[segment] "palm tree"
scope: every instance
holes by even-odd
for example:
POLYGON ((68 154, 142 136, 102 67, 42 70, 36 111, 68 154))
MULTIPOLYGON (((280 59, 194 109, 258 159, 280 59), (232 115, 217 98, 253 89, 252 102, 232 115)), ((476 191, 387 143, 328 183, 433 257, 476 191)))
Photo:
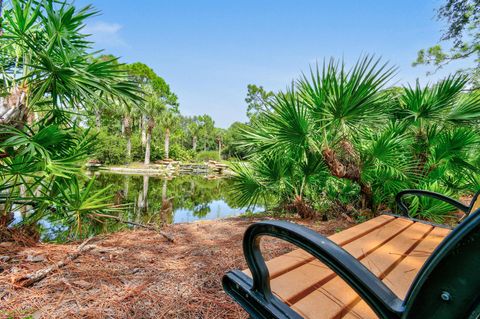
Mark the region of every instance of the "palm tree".
MULTIPOLYGON (((358 184, 366 207, 373 208, 373 194, 370 186, 362 177, 362 168, 358 151, 353 143, 361 137, 362 130, 372 127, 382 127, 388 123, 389 104, 385 95, 381 93, 382 88, 391 78, 395 70, 368 56, 359 60, 352 69, 347 70, 344 64, 332 60, 321 67, 312 68, 309 76, 304 75, 289 91, 275 95, 271 106, 272 110, 267 112, 244 133, 244 147, 280 157, 284 156, 290 158, 299 165, 315 165, 321 158, 332 175, 338 178, 347 179, 358 184)), ((300 201, 308 176, 304 176, 296 193, 300 201)))
POLYGON ((145 96, 144 114, 146 121, 145 126, 146 124, 146 134, 145 153, 144 164, 146 165, 150 164, 152 134, 153 130, 156 125, 156 118, 165 112, 166 108, 165 104, 158 92, 157 93, 151 85, 144 85, 144 92, 145 96))
MULTIPOLYGON (((440 140, 437 138, 448 131, 450 132, 458 130, 463 131, 462 127, 470 128, 475 126, 476 122, 480 117, 480 94, 468 94, 462 93, 466 88, 468 78, 462 75, 453 75, 432 86, 421 87, 417 80, 415 87, 408 86, 404 88, 401 96, 399 100, 399 110, 397 113, 398 118, 406 124, 414 137, 416 146, 414 150, 415 156, 418 161, 418 167, 419 173, 425 176, 435 167, 442 158, 438 158, 436 163, 429 162, 432 158, 431 145, 440 142, 446 142, 446 139, 440 140)), ((468 141, 472 141, 472 138, 465 138, 458 141, 464 145, 445 145, 445 150, 455 151, 460 156, 459 149, 468 146, 468 141)), ((470 133, 475 133, 471 129, 470 133)), ((448 154, 442 154, 444 157, 448 154)))
POLYGON ((131 146, 132 148, 131 141, 132 130, 131 123, 131 105, 125 102, 124 106, 125 112, 124 110, 123 123, 123 130, 126 140, 126 154, 127 162, 131 162, 131 146))
POLYGON ((82 180, 75 177, 82 174, 79 164, 85 159, 94 140, 89 133, 79 129, 80 116, 89 112, 87 107, 98 103, 103 105, 113 101, 138 101, 136 87, 127 80, 115 59, 97 59, 92 57, 91 44, 81 32, 85 25, 85 19, 97 13, 88 6, 79 10, 68 3, 11 0, 9 8, 5 9, 2 24, 5 39, 1 44, 2 81, 0 103, 0 125, 3 125, 0 140, 0 190, 3 213, 8 215, 16 209, 16 205, 24 203, 34 208, 36 215, 54 214, 68 220, 93 207, 106 208, 103 194, 93 194, 90 187, 84 188, 82 180), (83 205, 91 198, 93 205, 83 205), (41 116, 35 115, 41 110, 41 116), (79 209, 68 209, 75 206, 79 209), (77 114, 74 118, 72 112, 77 114))
MULTIPOLYGON (((335 201, 342 195, 341 187, 357 186, 360 196, 358 206, 375 210, 391 202, 394 196, 401 188, 418 187, 434 190, 441 190, 445 193, 462 189, 473 189, 478 187, 478 179, 463 176, 475 176, 477 158, 474 150, 480 143, 476 122, 480 119, 480 95, 460 93, 465 85, 465 77, 450 77, 434 86, 384 90, 385 84, 392 76, 395 69, 380 64, 377 60, 365 56, 351 70, 346 70, 344 65, 333 61, 311 71, 309 76, 304 75, 285 93, 278 94, 272 103, 271 110, 263 113, 259 121, 242 130, 244 148, 250 152, 250 163, 236 165, 235 190, 241 202, 251 204, 263 198, 279 205, 295 206, 297 212, 304 212, 302 207, 322 204, 328 185, 334 185, 338 192, 335 201)), ((442 218, 447 210, 426 202, 415 199, 413 212, 418 211, 434 212, 437 208, 439 213, 427 215, 429 219, 442 218)))
POLYGON ((215 139, 217 144, 218 153, 218 157, 221 161, 222 157, 222 147, 223 139, 225 132, 223 129, 218 129, 217 127, 215 135, 215 139))
POLYGON ((165 159, 169 159, 170 140, 171 132, 174 129, 178 122, 178 118, 173 112, 169 110, 165 110, 162 114, 161 119, 162 127, 164 130, 165 135, 164 144, 164 155, 165 159))
POLYGON ((199 124, 196 119, 195 117, 192 122, 190 122, 188 126, 188 130, 192 139, 192 150, 195 151, 196 151, 197 147, 198 137, 201 133, 201 128, 199 124))
POLYGON ((166 106, 177 106, 177 96, 171 92, 169 87, 165 80, 157 75, 151 68, 144 64, 139 62, 131 64, 127 65, 126 68, 131 79, 136 82, 143 93, 145 103, 143 107, 141 107, 142 111, 141 121, 142 143, 145 147, 145 153, 144 164, 147 165, 150 163, 152 134, 153 128, 157 125, 155 120, 166 108, 166 106))

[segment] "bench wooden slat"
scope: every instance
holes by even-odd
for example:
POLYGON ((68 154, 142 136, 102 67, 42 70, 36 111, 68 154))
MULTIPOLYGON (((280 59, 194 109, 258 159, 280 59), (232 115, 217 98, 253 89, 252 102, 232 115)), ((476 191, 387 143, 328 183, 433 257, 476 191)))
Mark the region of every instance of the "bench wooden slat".
MULTIPOLYGON (((291 252, 267 261, 267 264, 271 279, 275 278, 314 259, 313 256, 300 249, 296 249, 291 252)), ((386 215, 381 215, 366 222, 354 226, 347 231, 343 231, 330 236, 329 239, 342 246, 370 232, 374 229, 381 227, 387 223, 396 219, 392 216, 386 215)), ((243 271, 248 275, 251 276, 251 272, 247 269, 243 271)))
MULTIPOLYGON (((292 308, 306 318, 312 318, 317 317, 320 312, 323 318, 339 318, 348 313, 351 308, 359 298, 358 294, 342 279, 336 276, 329 281, 325 283, 318 289, 313 292, 293 305, 292 308)), ((406 254, 410 251, 424 239, 433 228, 432 226, 419 223, 415 223, 361 259, 361 262, 374 273, 377 277, 382 278, 397 264, 404 258, 406 254)))
MULTIPOLYGON (((315 259, 307 263, 271 280, 271 285, 273 292, 283 300, 289 304, 293 304, 307 295, 314 291, 335 275, 332 271, 318 260, 315 259)), ((378 228, 372 230, 363 236, 343 246, 351 255, 358 259, 360 259, 367 255, 394 237, 408 227, 414 224, 412 221, 401 218, 397 218, 392 221, 378 228)), ((351 228, 343 232, 351 232, 351 228)), ((335 241, 337 238, 331 237, 335 241)))
MULTIPOLYGON (((421 243, 398 265, 383 279, 384 283, 403 300, 405 298, 409 288, 416 275, 430 255, 445 237, 449 234, 450 230, 443 228, 435 227, 421 243)), ((355 318, 378 318, 367 304, 362 300, 360 300, 344 318, 352 319, 355 318)))

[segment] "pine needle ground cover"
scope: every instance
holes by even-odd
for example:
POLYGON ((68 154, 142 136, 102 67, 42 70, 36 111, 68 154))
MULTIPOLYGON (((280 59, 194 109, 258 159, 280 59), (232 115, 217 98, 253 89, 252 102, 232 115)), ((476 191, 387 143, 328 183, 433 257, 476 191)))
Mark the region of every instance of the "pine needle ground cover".
MULTIPOLYGON (((0 318, 246 318, 246 313, 225 295, 221 286, 220 277, 231 268, 246 268, 241 245, 244 230, 257 219, 237 219, 210 221, 187 224, 177 224, 169 227, 169 231, 175 234, 175 243, 169 243, 165 238, 153 231, 126 231, 96 238, 88 243, 92 248, 67 265, 29 288, 19 288, 11 284, 14 279, 57 262, 76 249, 79 243, 65 244, 38 244, 29 248, 7 243, 0 244, 0 255, 9 261, 1 263, 0 284, 0 318)), ((295 220, 325 235, 350 227, 352 223, 342 219, 319 223, 295 220)), ((288 252, 293 248, 284 242, 272 239, 265 241, 266 258, 271 258, 288 252)))

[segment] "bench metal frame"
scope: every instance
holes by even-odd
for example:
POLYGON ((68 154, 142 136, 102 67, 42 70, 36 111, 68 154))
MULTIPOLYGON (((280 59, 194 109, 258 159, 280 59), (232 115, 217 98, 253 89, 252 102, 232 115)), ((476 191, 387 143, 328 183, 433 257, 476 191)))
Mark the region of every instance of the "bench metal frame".
MULTIPOLYGON (((246 230, 243 241, 243 250, 252 278, 238 270, 231 271, 224 276, 222 282, 225 291, 249 313, 252 318, 270 318, 297 319, 302 317, 272 293, 270 286, 270 278, 267 266, 260 250, 260 240, 262 236, 271 236, 287 241, 311 254, 331 269, 348 284, 367 302, 380 318, 480 318, 480 276, 475 273, 480 266, 480 208, 469 216, 447 236, 432 254, 422 268, 412 284, 405 300, 399 299, 388 287, 360 262, 339 246, 327 238, 303 226, 283 221, 266 221, 253 224, 246 230)), ((446 202, 469 214, 478 194, 474 198, 471 205, 467 206, 457 201, 437 193, 418 190, 405 190, 396 196, 397 203, 404 214, 408 216, 408 209, 402 198, 406 195, 429 196, 446 202)))

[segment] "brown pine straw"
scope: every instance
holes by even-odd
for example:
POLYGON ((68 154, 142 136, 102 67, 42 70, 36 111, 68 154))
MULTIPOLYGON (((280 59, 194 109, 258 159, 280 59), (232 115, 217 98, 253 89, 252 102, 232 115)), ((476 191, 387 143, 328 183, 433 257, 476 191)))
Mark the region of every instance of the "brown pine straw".
MULTIPOLYGON (((247 314, 222 291, 221 278, 228 270, 246 268, 241 246, 243 232, 253 219, 230 219, 226 220, 173 225, 168 227, 168 232, 175 235, 175 243, 170 243, 155 231, 143 230, 125 231, 95 238, 92 249, 28 288, 16 288, 10 283, 13 277, 24 275, 55 264, 77 248, 80 243, 64 244, 37 244, 31 248, 9 243, 0 243, 0 256, 10 256, 9 262, 0 262, 3 271, 0 275, 0 318, 24 318, 30 315, 34 318, 218 318, 247 318, 247 314), (26 262, 27 255, 42 255, 46 260, 36 263, 26 262)), ((275 239, 264 239, 263 250, 267 259, 290 251, 292 246, 275 239)), ((310 221, 308 226, 326 235, 351 226, 346 220, 339 220, 320 223, 310 221)))

